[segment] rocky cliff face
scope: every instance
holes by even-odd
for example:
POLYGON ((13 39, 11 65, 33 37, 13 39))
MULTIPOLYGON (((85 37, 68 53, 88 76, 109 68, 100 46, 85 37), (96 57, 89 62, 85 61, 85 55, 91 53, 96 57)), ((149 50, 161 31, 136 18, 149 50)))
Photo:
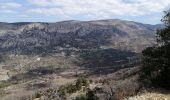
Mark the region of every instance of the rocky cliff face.
POLYGON ((54 23, 4 23, 0 23, 0 50, 5 52, 7 51, 15 53, 27 53, 32 52, 30 53, 45 52, 51 52, 55 51, 59 48, 61 49, 65 48, 84 49, 108 48, 111 48, 131 51, 135 52, 139 52, 144 48, 148 46, 153 45, 155 42, 154 36, 157 28, 161 28, 163 26, 161 25, 151 25, 138 23, 129 21, 119 20, 100 20, 98 21, 66 21, 54 23))

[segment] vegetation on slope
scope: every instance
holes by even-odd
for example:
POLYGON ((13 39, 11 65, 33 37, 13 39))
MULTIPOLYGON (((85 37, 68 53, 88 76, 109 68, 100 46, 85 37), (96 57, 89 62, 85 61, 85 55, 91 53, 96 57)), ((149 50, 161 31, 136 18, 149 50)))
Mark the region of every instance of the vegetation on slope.
POLYGON ((150 47, 146 49, 142 52, 143 56, 143 64, 141 77, 144 81, 147 84, 151 84, 155 86, 164 87, 162 88, 170 89, 170 10, 165 12, 165 16, 163 17, 162 22, 164 22, 164 23, 166 27, 163 29, 157 31, 157 40, 158 45, 154 47, 150 47))

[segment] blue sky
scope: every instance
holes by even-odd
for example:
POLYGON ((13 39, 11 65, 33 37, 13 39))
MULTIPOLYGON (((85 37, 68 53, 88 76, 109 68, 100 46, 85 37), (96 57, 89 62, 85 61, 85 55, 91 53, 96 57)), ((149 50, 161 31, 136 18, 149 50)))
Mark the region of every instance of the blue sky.
POLYGON ((163 15, 163 11, 165 11, 169 9, 170 4, 170 0, 0 0, 0 22, 56 22, 66 20, 90 20, 111 19, 121 19, 134 21, 151 24, 159 24, 161 19, 163 15))

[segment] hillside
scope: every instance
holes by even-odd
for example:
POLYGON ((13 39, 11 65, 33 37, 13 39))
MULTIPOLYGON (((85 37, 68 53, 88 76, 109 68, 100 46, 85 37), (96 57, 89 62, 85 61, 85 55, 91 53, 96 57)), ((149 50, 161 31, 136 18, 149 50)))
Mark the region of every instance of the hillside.
POLYGON ((7 51, 27 54, 28 53, 52 52, 53 52, 57 50, 65 48, 84 49, 107 48, 111 48, 131 51, 135 52, 139 52, 144 48, 152 45, 155 43, 154 38, 154 34, 156 29, 162 27, 162 25, 151 25, 138 23, 129 21, 119 20, 101 20, 97 21, 66 21, 54 23, 19 23, 0 23, 0 42, 1 52, 3 51, 7 51))

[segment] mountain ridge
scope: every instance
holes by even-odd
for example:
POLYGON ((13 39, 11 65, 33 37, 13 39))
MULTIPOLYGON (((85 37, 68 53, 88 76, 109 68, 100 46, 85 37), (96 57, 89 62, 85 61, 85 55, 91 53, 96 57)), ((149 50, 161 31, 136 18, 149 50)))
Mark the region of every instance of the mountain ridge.
POLYGON ((114 19, 112 20, 108 20, 86 21, 77 21, 73 20, 69 21, 63 21, 54 23, 38 22, 31 22, 9 23, 0 23, 0 42, 1 51, 10 51, 14 52, 18 51, 20 52, 37 51, 37 48, 42 50, 45 49, 45 52, 50 50, 52 51, 57 47, 65 48, 72 47, 70 48, 86 49, 99 48, 103 47, 106 48, 110 47, 116 49, 131 50, 129 51, 139 52, 145 47, 153 45, 155 42, 154 38, 156 30, 163 27, 163 25, 154 25, 144 24, 136 22, 123 20, 114 19))
POLYGON ((156 24, 151 24, 139 22, 131 20, 121 19, 100 19, 98 20, 67 20, 52 22, 45 22, 41 21, 43 22, 37 22, 39 21, 36 22, 32 21, 34 22, 29 21, 23 22, 25 21, 21 22, 0 22, 1 23, 15 24, 20 23, 26 24, 33 23, 54 23, 67 22, 87 22, 100 21, 116 21, 114 20, 125 21, 130 22, 139 23, 147 25, 154 25, 152 26, 157 25, 164 25, 160 23, 156 24))

